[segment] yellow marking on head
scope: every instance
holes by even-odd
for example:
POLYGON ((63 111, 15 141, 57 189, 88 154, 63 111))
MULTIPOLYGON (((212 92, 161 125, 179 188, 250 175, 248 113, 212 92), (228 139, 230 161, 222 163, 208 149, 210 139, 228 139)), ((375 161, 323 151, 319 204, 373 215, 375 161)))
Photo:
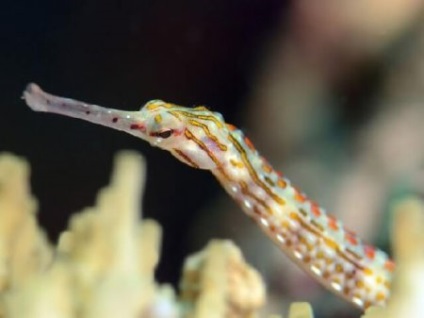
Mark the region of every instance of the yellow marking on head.
POLYGON ((204 106, 197 106, 193 108, 193 110, 198 111, 208 111, 208 108, 204 106))
POLYGON ((168 113, 176 118, 181 121, 182 121, 182 119, 180 115, 177 111, 173 111, 172 110, 168 111, 168 113))
POLYGON ((226 151, 227 150, 227 146, 221 143, 216 136, 211 133, 208 126, 193 119, 190 119, 189 122, 191 125, 199 127, 203 130, 207 137, 216 143, 216 144, 222 151, 226 151))
POLYGON ((165 101, 159 100, 152 100, 148 102, 147 103, 145 107, 149 110, 152 111, 162 108, 171 108, 175 105, 168 103, 163 102, 165 101))
POLYGON ((221 165, 221 163, 219 161, 210 150, 206 145, 193 135, 193 134, 190 130, 186 129, 184 132, 185 137, 190 140, 191 140, 196 143, 199 147, 199 148, 203 150, 215 164, 218 167, 222 166, 221 165))
POLYGON ((178 110, 178 113, 188 118, 201 120, 210 121, 214 122, 217 127, 219 128, 223 128, 224 124, 222 121, 215 116, 213 115, 205 115, 195 114, 188 111, 178 110))
POLYGON ((235 160, 231 158, 230 161, 231 165, 236 168, 241 168, 239 169, 245 168, 244 164, 242 162, 235 160))
POLYGON ((157 124, 160 124, 162 121, 162 116, 159 114, 155 116, 154 119, 157 124))

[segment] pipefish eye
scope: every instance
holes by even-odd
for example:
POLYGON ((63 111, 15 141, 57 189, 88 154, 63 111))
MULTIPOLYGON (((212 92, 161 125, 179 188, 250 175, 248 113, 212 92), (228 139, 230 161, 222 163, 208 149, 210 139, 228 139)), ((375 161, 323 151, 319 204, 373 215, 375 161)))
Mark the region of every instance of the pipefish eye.
POLYGON ((168 138, 173 134, 174 130, 172 129, 168 129, 161 131, 157 132, 153 132, 149 135, 156 137, 158 137, 164 139, 168 138))

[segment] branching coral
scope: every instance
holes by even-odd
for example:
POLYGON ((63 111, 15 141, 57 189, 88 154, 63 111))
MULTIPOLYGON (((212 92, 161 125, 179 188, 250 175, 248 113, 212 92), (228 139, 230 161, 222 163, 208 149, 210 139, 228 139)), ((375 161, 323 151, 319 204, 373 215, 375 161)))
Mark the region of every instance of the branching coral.
POLYGON ((394 239, 393 245, 396 258, 398 262, 396 272, 393 283, 392 295, 386 308, 370 308, 362 318, 390 318, 411 317, 409 318, 421 317, 424 312, 424 302, 423 304, 424 293, 424 204, 420 201, 416 199, 408 199, 399 203, 395 208, 396 219, 394 223, 393 239, 394 239))
MULTIPOLYGON (((39 273, 44 271, 52 260, 52 250, 43 232, 38 227, 35 213, 37 206, 36 200, 31 196, 29 188, 29 167, 25 161, 10 154, 3 154, 0 158, 0 292, 3 293, 7 290, 18 289, 22 287, 29 280, 39 273)), ((1 308, 2 312, 5 308, 1 308)))
POLYGON ((140 221, 140 201, 145 175, 143 160, 140 156, 126 152, 118 155, 110 185, 100 192, 94 206, 74 215, 70 221, 69 228, 61 234, 57 246, 53 248, 36 222, 36 200, 29 194, 29 166, 24 160, 9 154, 0 154, 0 317, 22 318, 53 317, 144 317, 159 318, 192 317, 200 318, 213 317, 254 317, 265 301, 264 283, 258 273, 247 265, 238 248, 228 241, 213 241, 205 250, 187 259, 182 286, 182 300, 178 299, 170 286, 157 284, 154 279, 154 271, 158 261, 161 236, 161 230, 158 224, 151 220, 140 221))
POLYGON ((265 301, 265 290, 263 282, 259 274, 245 263, 240 251, 234 244, 229 241, 212 241, 205 250, 188 258, 185 263, 183 275, 183 280, 181 284, 182 294, 182 299, 187 305, 186 311, 189 317, 253 317, 258 309, 262 307, 265 301), (211 312, 211 307, 215 309, 211 312))
MULTIPOLYGON (((14 301, 18 296, 24 304, 29 299, 28 292, 32 289, 37 276, 43 275, 52 260, 52 249, 37 224, 35 213, 37 205, 35 199, 31 196, 29 188, 29 168, 25 161, 10 154, 3 154, 0 158, 0 293, 1 297, 0 312, 0 317, 9 317, 16 313, 26 309, 14 301)), ((46 289, 41 289, 43 294, 46 289)))
POLYGON ((1 226, 0 231, 2 278, 1 312, 4 317, 146 317, 176 317, 178 313, 172 289, 166 286, 158 286, 153 280, 153 271, 158 260, 161 231, 158 225, 153 221, 140 222, 138 215, 140 210, 139 201, 144 178, 144 166, 139 156, 124 153, 117 156, 115 172, 110 186, 100 192, 95 207, 89 208, 73 217, 68 230, 61 235, 57 248, 52 248, 45 239, 35 220, 35 202, 29 193, 28 184, 28 166, 24 161, 10 155, 2 155, 0 162, 0 210, 1 226))
MULTIPOLYGON (((159 225, 153 220, 139 220, 140 200, 145 174, 143 160, 137 155, 126 152, 117 156, 116 167, 112 177, 111 185, 101 191, 94 206, 74 215, 67 230, 63 232, 56 247, 51 245, 38 225, 35 212, 37 205, 29 190, 29 167, 25 161, 9 154, 0 154, 0 317, 22 318, 31 317, 89 317, 206 318, 219 317, 240 318, 257 317, 265 302, 265 286, 258 272, 246 263, 240 251, 231 241, 213 240, 205 249, 186 259, 181 284, 181 294, 178 298, 171 286, 157 284, 154 279, 154 271, 159 259, 161 232, 159 225)), ((377 318, 418 317, 424 311, 421 300, 424 294, 423 258, 424 232, 424 204, 417 199, 409 199, 397 204, 394 237, 395 255, 398 263, 392 296, 386 308, 370 308, 363 318, 377 318)), ((313 318, 313 313, 308 303, 294 303, 290 309, 288 318, 313 318)))

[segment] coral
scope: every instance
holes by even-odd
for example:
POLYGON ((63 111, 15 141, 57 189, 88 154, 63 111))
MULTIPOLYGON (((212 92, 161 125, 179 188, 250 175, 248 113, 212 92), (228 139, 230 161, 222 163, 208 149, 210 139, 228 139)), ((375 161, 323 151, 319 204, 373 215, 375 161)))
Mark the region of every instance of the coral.
POLYGON ((0 156, 0 274, 0 292, 10 289, 19 288, 35 275, 45 270, 52 260, 52 249, 47 241, 43 231, 38 228, 35 211, 37 207, 37 201, 31 196, 29 188, 29 167, 25 161, 7 153, 0 156))
POLYGON ((262 307, 265 301, 265 289, 264 284, 258 272, 253 269, 246 264, 239 249, 230 241, 219 241, 215 240, 210 242, 206 249, 190 257, 186 260, 183 272, 183 279, 181 284, 182 298, 186 306, 185 310, 188 317, 254 317, 258 309, 262 307), (213 312, 210 308, 214 308, 213 312))
POLYGON ((154 271, 159 259, 161 239, 161 228, 154 220, 140 220, 139 214, 141 209, 140 196, 143 191, 145 168, 141 156, 124 151, 117 156, 111 184, 100 192, 94 206, 75 214, 71 219, 67 230, 60 235, 57 246, 50 244, 36 221, 36 202, 29 190, 29 165, 22 159, 9 154, 0 154, 0 317, 44 317, 135 317, 158 318, 191 317, 201 318, 214 317, 255 317, 265 302, 265 292, 264 283, 258 273, 245 262, 239 249, 230 241, 213 240, 205 250, 187 258, 182 283, 182 295, 180 300, 171 286, 156 284, 154 277, 154 271))
POLYGON ((48 242, 36 223, 34 211, 36 207, 35 201, 29 193, 28 184, 29 167, 23 160, 7 154, 0 157, 0 207, 1 279, 2 293, 0 297, 1 315, 5 317, 178 317, 178 311, 174 291, 168 286, 160 286, 155 283, 153 273, 158 260, 161 235, 160 227, 154 221, 148 220, 141 222, 138 215, 140 210, 140 199, 145 173, 141 158, 133 154, 123 153, 117 156, 115 171, 110 186, 102 190, 98 196, 96 206, 85 210, 75 215, 70 222, 69 229, 61 234, 57 247, 53 248, 48 242))
POLYGON ((395 206, 395 218, 393 234, 393 245, 397 266, 395 274, 390 298, 386 308, 369 308, 363 318, 376 318, 421 317, 424 310, 424 305, 422 301, 424 294, 424 248, 424 206, 423 202, 415 198, 409 198, 402 201, 395 206))

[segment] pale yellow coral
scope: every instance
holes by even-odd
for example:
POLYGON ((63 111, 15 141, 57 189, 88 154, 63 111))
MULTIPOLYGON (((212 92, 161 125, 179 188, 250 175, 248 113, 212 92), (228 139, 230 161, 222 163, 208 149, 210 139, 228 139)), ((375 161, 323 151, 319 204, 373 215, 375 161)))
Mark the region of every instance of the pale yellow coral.
POLYGON ((140 210, 140 200, 145 174, 143 161, 136 154, 122 153, 117 157, 111 184, 99 194, 95 207, 89 208, 74 216, 70 222, 69 229, 62 234, 53 257, 53 250, 44 238, 36 223, 34 213, 36 205, 28 190, 29 167, 23 160, 11 155, 0 156, 0 245, 1 285, 3 292, 0 296, 1 314, 5 317, 129 317, 146 316, 150 313, 158 314, 154 317, 174 317, 178 314, 173 290, 166 286, 158 286, 154 281, 153 273, 158 260, 161 235, 160 227, 153 221, 141 221, 139 216, 140 210))
MULTIPOLYGON (((155 286, 153 280, 153 272, 145 273, 146 266, 142 265, 145 257, 152 263, 151 258, 157 258, 158 251, 153 248, 149 248, 141 252, 139 248, 143 246, 139 240, 143 238, 152 243, 154 248, 158 246, 156 240, 160 237, 159 228, 153 221, 143 226, 139 219, 141 190, 144 179, 144 166, 138 156, 123 153, 118 156, 115 169, 110 186, 100 192, 95 207, 91 208, 80 214, 75 215, 71 221, 70 228, 61 238, 58 250, 61 256, 65 258, 74 265, 74 271, 75 283, 80 291, 78 301, 80 305, 80 310, 85 317, 132 317, 143 311, 154 299, 155 286), (139 233, 147 228, 153 241, 139 233)), ((147 266, 152 271, 153 266, 147 266)))
POLYGON ((265 291, 264 284, 258 273, 245 262, 239 249, 230 241, 213 240, 206 249, 188 258, 185 263, 183 273, 183 279, 181 285, 182 296, 185 306, 185 313, 187 317, 199 318, 230 317, 255 317, 258 309, 263 306, 265 299, 265 291))
POLYGON ((394 256, 397 262, 390 298, 386 308, 369 308, 363 318, 395 318, 406 317, 411 318, 422 317, 424 312, 424 207, 424 203, 420 200, 413 198, 401 201, 395 208, 396 216, 394 224, 393 239, 394 256))
POLYGON ((313 314, 311 306, 307 303, 303 302, 297 302, 299 303, 295 303, 291 304, 289 312, 289 318, 313 318, 313 314))
POLYGON ((162 230, 156 222, 150 220, 140 221, 141 199, 145 174, 142 157, 125 151, 117 156, 115 168, 110 185, 99 193, 95 206, 76 214, 71 218, 68 229, 61 234, 57 247, 51 246, 37 225, 35 215, 36 204, 29 191, 29 167, 23 160, 11 155, 0 156, 0 265, 1 270, 0 317, 22 318, 121 317, 169 318, 184 317, 255 317, 265 301, 264 283, 258 273, 245 262, 239 249, 229 241, 212 241, 206 249, 189 258, 185 268, 182 293, 184 314, 171 286, 157 284, 154 279, 154 271, 158 261, 162 230))
POLYGON ((47 241, 43 231, 39 229, 36 220, 35 210, 37 205, 29 190, 29 168, 26 162, 22 159, 7 153, 0 154, 0 293, 9 288, 15 288, 35 274, 44 270, 51 261, 52 257, 52 251, 50 246, 47 241))

